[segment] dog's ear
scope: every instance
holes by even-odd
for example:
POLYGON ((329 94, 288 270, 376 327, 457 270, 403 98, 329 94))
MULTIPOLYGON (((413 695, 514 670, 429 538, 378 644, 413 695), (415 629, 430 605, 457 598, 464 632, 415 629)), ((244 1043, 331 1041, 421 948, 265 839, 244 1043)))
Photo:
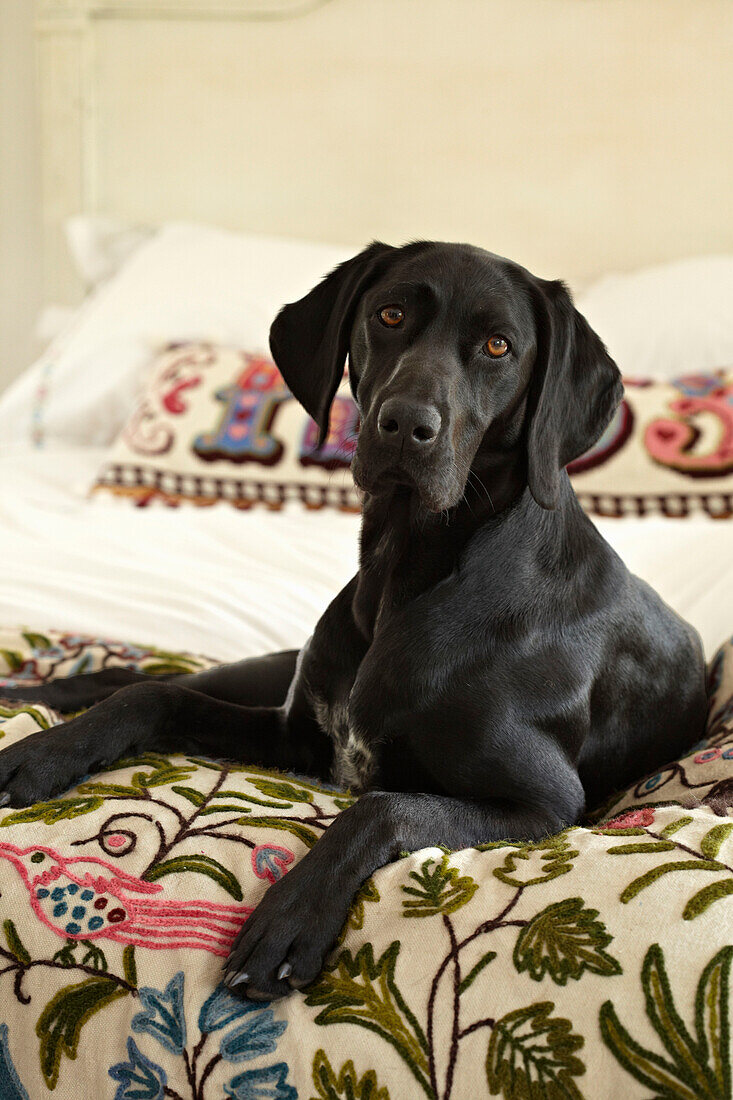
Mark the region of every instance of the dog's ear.
POLYGON ((327 437, 330 408, 343 375, 350 337, 358 302, 367 287, 386 265, 395 248, 375 241, 360 253, 339 265, 303 298, 282 308, 270 328, 270 348, 274 359, 289 389, 318 425, 320 430, 320 445, 327 437))
POLYGON ((623 387, 620 373, 601 340, 574 306, 570 293, 563 283, 535 279, 533 289, 538 335, 537 353, 527 409, 528 484, 533 497, 545 510, 556 507, 560 486, 560 470, 584 453, 597 441, 609 423, 623 395, 623 387))

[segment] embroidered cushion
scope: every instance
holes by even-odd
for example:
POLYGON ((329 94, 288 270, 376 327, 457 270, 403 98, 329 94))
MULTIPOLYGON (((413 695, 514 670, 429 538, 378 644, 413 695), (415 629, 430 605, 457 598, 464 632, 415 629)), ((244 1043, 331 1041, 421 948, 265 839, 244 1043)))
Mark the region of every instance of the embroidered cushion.
MULTIPOLYGON (((168 346, 155 360, 144 394, 110 452, 93 490, 145 505, 158 500, 173 506, 186 502, 207 506, 223 500, 243 509, 259 503, 275 509, 292 500, 311 508, 330 506, 349 511, 359 510, 359 496, 348 470, 356 445, 360 417, 345 382, 333 404, 328 440, 319 451, 317 426, 292 397, 269 356, 201 342, 168 346)), ((672 517, 703 511, 719 519, 733 515, 733 372, 723 371, 664 383, 626 379, 626 395, 611 424, 596 445, 569 468, 579 500, 588 511, 604 516, 660 514, 672 517)))
POLYGON ((317 426, 291 395, 269 356, 203 343, 167 346, 156 360, 142 398, 113 447, 93 489, 146 505, 158 500, 173 506, 186 502, 205 506, 224 501, 243 509, 259 503, 276 510, 289 501, 299 501, 308 508, 331 506, 348 511, 359 511, 359 497, 349 471, 358 429, 358 414, 346 383, 333 402, 329 437, 319 451, 317 426))
MULTIPOLYGON (((594 822, 536 843, 501 841, 450 853, 430 847, 379 869, 356 897, 345 929, 323 972, 310 987, 272 1004, 236 1000, 219 982, 221 963, 240 925, 268 888, 299 860, 352 798, 311 780, 193 757, 151 754, 122 762, 43 805, 0 813, 0 1096, 13 1100, 77 1097, 314 1100, 502 1097, 506 1100, 647 1100, 648 1096, 727 1098, 731 1080, 731 970, 733 960, 733 708, 733 643, 721 648, 710 667, 710 717, 705 742, 616 798, 594 822)), ((0 631, 0 677, 33 682, 119 664, 160 672, 208 667, 210 660, 66 634, 0 631)), ((0 745, 24 736, 60 717, 44 707, 0 704, 0 745)))
POLYGON ((597 515, 615 517, 654 514, 677 518, 704 511, 713 518, 730 518, 733 514, 733 370, 721 370, 708 374, 681 377, 671 381, 654 381, 625 378, 625 396, 606 432, 593 448, 568 468, 582 507, 597 515))

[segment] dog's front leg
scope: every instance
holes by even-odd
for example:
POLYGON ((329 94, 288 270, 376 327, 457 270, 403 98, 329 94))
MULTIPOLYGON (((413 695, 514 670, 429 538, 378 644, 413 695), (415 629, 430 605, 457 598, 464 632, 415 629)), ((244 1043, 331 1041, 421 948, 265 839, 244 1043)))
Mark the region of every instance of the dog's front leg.
POLYGON ((271 886, 243 927, 225 967, 225 982, 235 991, 254 1000, 280 997, 315 980, 345 921, 355 892, 374 870, 405 852, 440 844, 455 849, 502 838, 538 839, 560 829, 575 819, 576 805, 555 809, 505 801, 466 801, 439 795, 373 791, 338 816, 312 850, 286 876, 271 886))
POLYGON ((149 751, 202 753, 210 756, 323 776, 328 774, 332 749, 329 740, 302 705, 275 707, 247 707, 225 702, 173 683, 153 681, 129 685, 70 721, 31 735, 0 752, 0 805, 24 806, 50 797, 70 787, 79 778, 124 756, 149 751))

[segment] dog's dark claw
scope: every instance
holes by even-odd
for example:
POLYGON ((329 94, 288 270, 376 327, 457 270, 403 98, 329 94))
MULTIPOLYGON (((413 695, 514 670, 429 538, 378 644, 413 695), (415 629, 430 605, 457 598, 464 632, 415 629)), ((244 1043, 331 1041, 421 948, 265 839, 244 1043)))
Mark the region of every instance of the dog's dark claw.
POLYGON ((235 971, 229 971, 224 978, 224 984, 229 988, 245 983, 249 980, 249 975, 245 972, 239 973, 235 971))
POLYGON ((285 980, 291 975, 292 971, 292 966, 288 961, 282 964, 277 973, 278 980, 285 980))
POLYGON ((0 794, 0 807, 7 805, 10 801, 11 797, 10 793, 6 791, 2 791, 0 794))

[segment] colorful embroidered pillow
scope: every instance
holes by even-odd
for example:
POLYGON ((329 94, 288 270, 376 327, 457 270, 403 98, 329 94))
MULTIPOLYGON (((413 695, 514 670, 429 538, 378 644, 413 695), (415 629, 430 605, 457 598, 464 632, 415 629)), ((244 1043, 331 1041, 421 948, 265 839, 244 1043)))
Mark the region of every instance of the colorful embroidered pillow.
POLYGON ((359 511, 359 496, 348 470, 356 444, 358 414, 346 383, 333 402, 329 438, 319 451, 317 426, 290 394, 272 360, 266 355, 202 343, 167 346, 156 360, 146 391, 113 447, 94 487, 145 505, 157 499, 173 506, 185 502, 208 506, 222 500, 244 509, 260 502, 275 510, 290 500, 301 501, 308 509, 329 506, 348 511, 359 511))
POLYGON ((702 375, 691 375, 664 382, 625 378, 625 396, 611 424, 596 445, 568 468, 577 494, 585 510, 603 516, 660 514, 670 517, 683 517, 702 510, 714 518, 730 518, 733 514, 733 369, 702 375))
MULTIPOLYGON (((329 437, 321 450, 317 449, 317 427, 292 397, 269 356, 204 343, 169 345, 157 358, 144 396, 117 440, 94 487, 145 505, 157 499, 173 506, 186 501, 205 506, 223 500, 243 509, 260 502, 275 509, 294 499, 311 508, 329 506, 358 512, 360 499, 349 472, 359 425, 358 412, 345 382, 333 405, 329 437)), ((703 511, 716 518, 733 516, 733 371, 686 377, 668 382, 626 379, 626 395, 612 423, 597 444, 569 468, 579 498, 587 511, 604 516, 659 514, 675 517, 703 511)))

